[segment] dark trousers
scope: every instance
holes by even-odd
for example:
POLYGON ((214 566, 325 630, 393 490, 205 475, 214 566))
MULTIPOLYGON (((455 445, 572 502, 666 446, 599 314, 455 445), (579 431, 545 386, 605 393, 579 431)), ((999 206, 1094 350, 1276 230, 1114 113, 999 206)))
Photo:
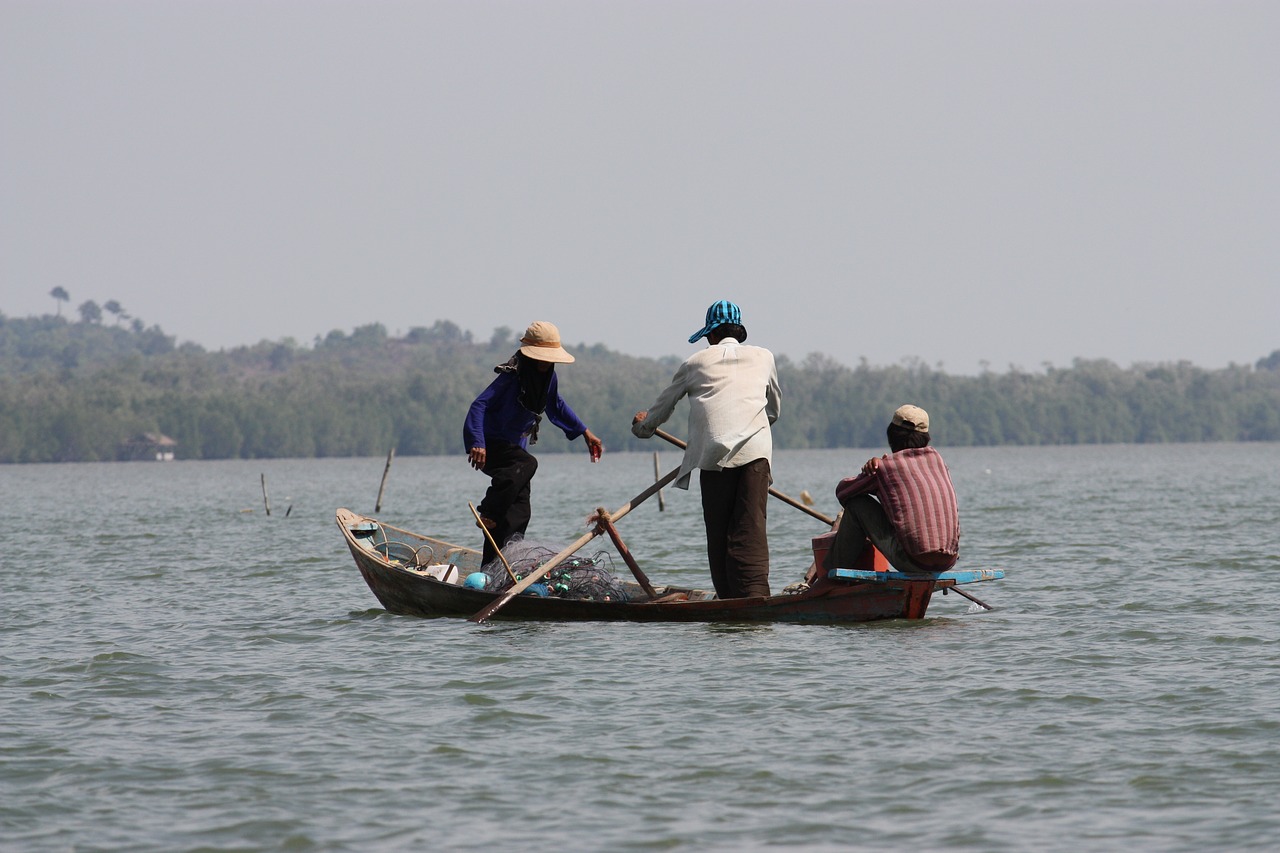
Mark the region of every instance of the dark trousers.
POLYGON ((744 466, 716 471, 700 470, 700 485, 711 577, 718 599, 769 596, 769 554, 767 536, 767 501, 771 478, 768 459, 757 459, 744 466))
POLYGON ((919 566, 913 561, 899 542, 883 507, 875 497, 865 494, 855 496, 846 504, 828 558, 827 568, 852 568, 857 562, 869 539, 895 569, 908 574, 928 573, 942 571, 919 566))
MULTIPOLYGON (((491 531, 494 539, 503 548, 513 536, 524 534, 531 518, 531 481, 537 469, 537 459, 525 450, 515 445, 494 442, 486 447, 486 463, 481 472, 491 478, 491 483, 477 510, 481 516, 496 522, 496 527, 491 531)), ((487 564, 499 555, 485 536, 482 561, 487 564)))

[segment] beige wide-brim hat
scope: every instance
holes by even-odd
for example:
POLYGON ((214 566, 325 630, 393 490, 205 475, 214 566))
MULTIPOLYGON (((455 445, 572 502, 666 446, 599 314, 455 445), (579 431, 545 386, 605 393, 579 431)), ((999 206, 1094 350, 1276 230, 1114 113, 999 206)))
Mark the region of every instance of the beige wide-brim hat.
POLYGON ((929 417, 926 411, 917 406, 908 404, 899 407, 893 414, 892 424, 922 433, 929 433, 929 417))
POLYGON ((559 330, 554 324, 544 321, 535 321, 526 330, 521 338, 520 352, 530 358, 541 361, 555 363, 573 363, 576 359, 562 347, 559 330))

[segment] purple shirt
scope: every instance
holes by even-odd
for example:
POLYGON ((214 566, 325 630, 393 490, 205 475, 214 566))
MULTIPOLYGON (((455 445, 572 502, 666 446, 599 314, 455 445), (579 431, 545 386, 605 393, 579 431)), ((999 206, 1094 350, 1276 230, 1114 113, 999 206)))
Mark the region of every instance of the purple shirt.
MULTIPOLYGON (((518 401, 519 384, 516 372, 498 374, 494 381, 471 403, 464 425, 464 452, 476 447, 487 448, 489 440, 494 440, 527 448, 536 416, 518 401)), ((570 441, 586 432, 587 427, 558 394, 558 377, 552 373, 547 392, 545 415, 550 422, 564 431, 565 435, 570 441)))
POLYGON ((869 494, 877 496, 895 533, 895 537, 913 561, 923 567, 937 569, 951 568, 957 561, 960 530, 956 495, 945 464, 935 449, 926 447, 903 450, 880 459, 876 472, 842 480, 837 486, 836 495, 842 505, 856 495, 869 494))

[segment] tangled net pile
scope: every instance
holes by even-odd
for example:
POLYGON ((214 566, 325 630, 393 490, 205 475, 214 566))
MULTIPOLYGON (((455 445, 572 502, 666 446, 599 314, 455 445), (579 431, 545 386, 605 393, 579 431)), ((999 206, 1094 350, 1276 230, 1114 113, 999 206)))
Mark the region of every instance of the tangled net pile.
MULTIPOLYGON (((590 557, 575 555, 558 564, 539 582, 546 585, 548 595, 567 599, 601 601, 627 601, 630 597, 612 572, 612 560, 607 552, 601 551, 590 557)), ((555 556, 559 549, 524 540, 511 540, 502 550, 517 578, 526 577, 555 556)), ((495 559, 481 568, 487 579, 485 588, 490 591, 502 591, 511 587, 513 583, 501 559, 495 559)))

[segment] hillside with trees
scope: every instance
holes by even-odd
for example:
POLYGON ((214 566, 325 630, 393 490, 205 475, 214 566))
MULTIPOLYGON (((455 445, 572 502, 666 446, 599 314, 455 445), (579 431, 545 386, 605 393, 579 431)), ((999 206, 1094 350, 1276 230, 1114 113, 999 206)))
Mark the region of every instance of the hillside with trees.
MULTIPOLYGON (((500 327, 484 342, 445 319, 392 338, 380 323, 328 334, 305 346, 290 339, 213 352, 175 339, 129 315, 116 302, 80 305, 78 321, 63 316, 56 288, 58 314, 29 318, 0 317, 0 463, 130 459, 135 453, 130 441, 143 434, 174 438, 179 459, 363 456, 462 453, 461 424, 471 400, 493 377, 492 369, 518 347, 514 330, 500 327)), ((1078 360, 1070 367, 955 377, 916 360, 890 366, 845 366, 822 354, 777 362, 785 400, 774 438, 779 448, 880 447, 887 415, 901 402, 915 402, 931 411, 939 445, 1061 444, 1280 440, 1280 354, 1279 349, 1255 364, 1208 371, 1185 362, 1121 367, 1107 361, 1078 360)), ((652 449, 629 432, 631 414, 651 403, 680 361, 630 357, 598 345, 568 344, 579 360, 560 372, 563 395, 612 451, 652 449)), ((580 441, 571 444, 546 431, 537 452, 583 451, 580 441)), ((671 428, 680 434, 684 416, 678 411, 671 428)))

